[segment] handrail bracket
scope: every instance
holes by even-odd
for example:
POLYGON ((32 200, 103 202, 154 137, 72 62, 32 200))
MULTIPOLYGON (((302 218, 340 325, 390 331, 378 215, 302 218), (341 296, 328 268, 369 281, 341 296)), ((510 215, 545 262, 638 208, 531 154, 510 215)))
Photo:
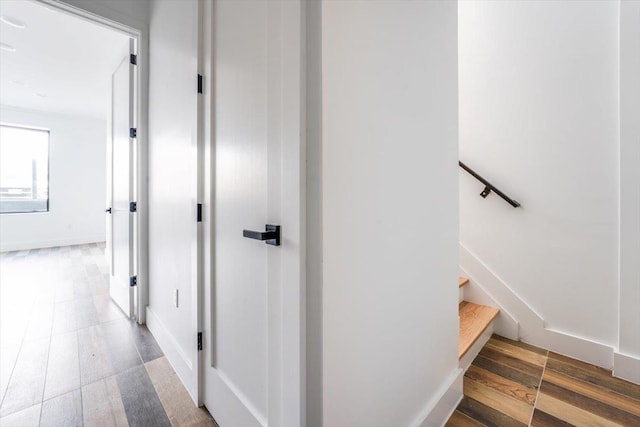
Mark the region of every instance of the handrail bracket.
POLYGON ((480 195, 482 198, 486 198, 490 193, 494 192, 513 207, 516 208, 521 206, 519 202, 509 197, 485 179, 472 169, 467 166, 463 162, 459 161, 459 166, 483 184, 486 185, 480 195))

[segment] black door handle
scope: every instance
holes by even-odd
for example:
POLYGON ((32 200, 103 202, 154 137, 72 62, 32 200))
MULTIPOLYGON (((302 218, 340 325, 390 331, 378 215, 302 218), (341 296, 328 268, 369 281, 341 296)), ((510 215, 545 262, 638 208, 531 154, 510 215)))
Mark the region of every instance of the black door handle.
POLYGON ((108 208, 104 210, 106 211, 105 212, 109 214, 113 213, 112 212, 112 208, 108 208))
POLYGON ((276 246, 280 246, 280 225, 274 225, 268 224, 265 226, 266 232, 260 232, 249 230, 243 230, 243 237, 262 241, 266 241, 266 244, 276 246))

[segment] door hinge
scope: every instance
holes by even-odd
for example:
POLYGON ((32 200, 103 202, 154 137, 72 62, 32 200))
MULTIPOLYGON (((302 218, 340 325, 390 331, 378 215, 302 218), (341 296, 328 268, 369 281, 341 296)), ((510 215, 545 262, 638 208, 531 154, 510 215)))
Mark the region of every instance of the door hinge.
POLYGON ((197 90, 199 94, 202 94, 203 92, 203 76, 199 74, 197 76, 197 90))
POLYGON ((135 54, 130 54, 130 64, 133 65, 137 65, 137 55, 135 54))
POLYGON ((137 202, 130 202, 129 207, 129 212, 134 213, 132 212, 137 212, 137 202))
POLYGON ((197 337, 197 349, 198 351, 202 351, 203 346, 202 345, 202 332, 198 332, 197 337))
POLYGON ((202 222, 202 205, 203 204, 199 203, 197 205, 197 222, 202 222))
POLYGON ((137 129, 135 128, 130 128, 130 138, 137 138, 137 129))
POLYGON ((130 279, 130 286, 132 287, 137 285, 137 276, 131 276, 130 279))

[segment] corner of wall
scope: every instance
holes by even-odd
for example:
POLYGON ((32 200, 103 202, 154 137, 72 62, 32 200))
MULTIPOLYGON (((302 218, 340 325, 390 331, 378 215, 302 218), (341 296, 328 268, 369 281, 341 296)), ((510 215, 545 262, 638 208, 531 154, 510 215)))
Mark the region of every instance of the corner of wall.
POLYGON ((546 348, 547 344, 544 335, 544 319, 532 308, 499 277, 474 253, 460 243, 459 252, 460 266, 470 279, 480 290, 488 295, 507 316, 510 321, 506 326, 510 328, 495 329, 497 333, 506 332, 511 334, 507 338, 518 339, 546 348), (517 335, 514 336, 514 323, 517 324, 517 335))
POLYGON ((619 252, 618 339, 617 348, 614 354, 614 375, 640 383, 640 336, 637 331, 640 326, 640 312, 637 305, 640 300, 640 266, 638 262, 640 255, 640 171, 637 166, 640 155, 640 72, 640 1, 621 1, 620 5, 619 52, 620 79, 619 86, 620 117, 619 150, 619 252))
MULTIPOLYGON (((501 310, 505 311, 518 325, 518 334, 515 339, 608 369, 614 368, 614 375, 632 381, 637 382, 640 370, 640 359, 614 351, 612 346, 584 337, 580 337, 568 332, 547 326, 543 318, 473 253, 461 243, 460 248, 460 262, 461 268, 475 284, 493 300, 501 310)), ((497 334, 502 335, 501 331, 496 329, 497 334)))
POLYGON ((633 356, 614 351, 613 356, 613 376, 638 384, 640 384, 640 357, 633 356))
POLYGON ((470 274, 463 270, 463 276, 468 277, 470 282, 463 287, 464 300, 478 304, 486 305, 492 307, 500 308, 500 313, 493 322, 494 332, 501 336, 514 340, 519 339, 519 323, 509 311, 496 302, 496 299, 489 292, 473 279, 469 278, 470 274))
POLYGON ((418 427, 439 427, 444 425, 456 409, 463 396, 463 382, 464 370, 460 369, 456 369, 450 376, 434 399, 429 403, 413 426, 418 427))
POLYGON ((195 377, 193 373, 193 367, 189 356, 184 352, 175 338, 163 322, 153 311, 150 307, 146 307, 146 324, 149 330, 152 334, 169 362, 189 393, 192 400, 197 405, 197 398, 194 394, 198 384, 192 384, 195 377))

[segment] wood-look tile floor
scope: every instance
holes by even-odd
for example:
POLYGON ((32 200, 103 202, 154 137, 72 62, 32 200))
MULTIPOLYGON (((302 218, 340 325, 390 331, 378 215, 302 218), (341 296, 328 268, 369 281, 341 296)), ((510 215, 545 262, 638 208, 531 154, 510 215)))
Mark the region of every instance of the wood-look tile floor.
POLYGON ((491 426, 532 426, 536 427, 569 426, 640 426, 640 386, 614 377, 610 371, 526 344, 494 335, 472 363, 464 378, 464 397, 457 409, 447 423, 448 427, 491 426))
POLYGON ((84 245, 0 253, 0 426, 201 426, 215 426, 207 411, 196 407, 147 328, 129 320, 109 297, 108 270, 103 244, 84 245))

